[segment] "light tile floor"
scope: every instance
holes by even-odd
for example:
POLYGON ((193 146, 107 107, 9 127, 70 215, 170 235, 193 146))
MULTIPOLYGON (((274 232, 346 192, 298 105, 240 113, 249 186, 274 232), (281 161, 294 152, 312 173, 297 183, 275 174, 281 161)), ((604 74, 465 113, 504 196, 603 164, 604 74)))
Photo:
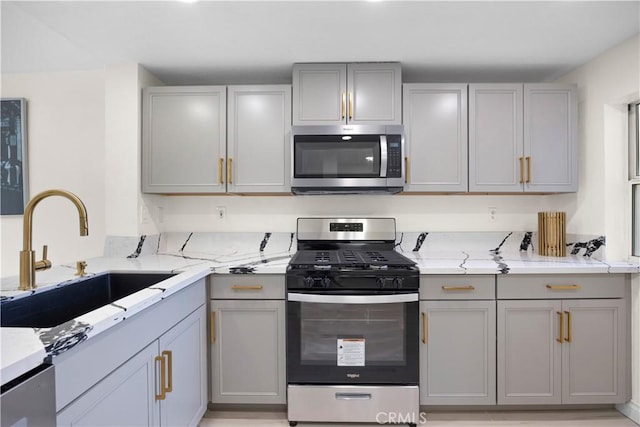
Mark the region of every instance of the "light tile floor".
MULTIPOLYGON (((535 427, 637 427, 638 425, 613 409, 601 409, 599 410, 567 410, 545 411, 499 411, 477 412, 440 412, 426 413, 421 417, 427 420, 417 425, 432 427, 535 427)), ((289 427, 285 412, 217 412, 208 411, 200 423, 198 427, 289 427)), ((347 426, 356 427, 380 426, 380 424, 334 424, 312 423, 299 423, 298 427, 328 427, 347 426)))

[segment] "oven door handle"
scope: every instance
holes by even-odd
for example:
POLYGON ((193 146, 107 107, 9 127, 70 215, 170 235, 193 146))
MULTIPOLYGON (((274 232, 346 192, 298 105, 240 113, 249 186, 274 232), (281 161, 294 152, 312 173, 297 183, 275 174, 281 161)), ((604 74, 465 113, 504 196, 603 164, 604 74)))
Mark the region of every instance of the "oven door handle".
POLYGON ((416 291, 412 293, 385 295, 335 295, 313 294, 289 293, 287 295, 288 301, 299 302, 338 304, 373 304, 396 303, 415 302, 419 301, 419 295, 416 291))

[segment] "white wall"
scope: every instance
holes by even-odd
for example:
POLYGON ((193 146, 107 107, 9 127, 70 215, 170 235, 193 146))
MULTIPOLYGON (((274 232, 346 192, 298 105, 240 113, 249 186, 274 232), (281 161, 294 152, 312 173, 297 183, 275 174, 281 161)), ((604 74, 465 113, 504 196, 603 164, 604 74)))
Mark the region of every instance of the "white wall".
MULTIPOLYGON (((577 227, 586 233, 602 230, 607 237, 607 257, 625 259, 631 254, 631 241, 630 190, 628 182, 628 153, 627 104, 640 98, 640 34, 630 39, 563 77, 562 81, 577 83, 579 87, 581 159, 580 164, 581 188, 590 190, 578 193, 579 214, 575 219, 577 227)), ((631 302, 632 334, 632 400, 628 405, 621 406, 621 410, 640 423, 640 279, 636 276, 632 282, 631 302)))
MULTIPOLYGON (((83 200, 88 212, 89 236, 80 238, 77 209, 68 200, 58 197, 43 200, 34 211, 33 246, 39 259, 43 244, 49 244, 49 258, 54 264, 69 263, 103 254, 105 233, 105 162, 103 153, 105 144, 105 120, 104 71, 90 71, 86 72, 73 72, 2 75, 1 97, 22 97, 27 99, 27 116, 29 197, 50 188, 61 188, 73 192, 83 200)), ((19 252, 22 248, 22 216, 1 216, 0 220, 1 234, 1 276, 17 275, 19 270, 19 252)))

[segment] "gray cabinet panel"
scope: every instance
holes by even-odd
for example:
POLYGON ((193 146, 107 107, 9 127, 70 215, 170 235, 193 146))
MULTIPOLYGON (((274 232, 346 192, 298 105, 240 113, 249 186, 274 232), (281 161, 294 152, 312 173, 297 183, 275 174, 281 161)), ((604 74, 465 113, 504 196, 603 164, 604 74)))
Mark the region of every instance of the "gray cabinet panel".
POLYGON ((467 98, 467 85, 437 84, 404 84, 403 89, 403 121, 405 128, 405 149, 407 160, 407 182, 404 191, 423 191, 464 192, 468 190, 468 181, 467 98))
POLYGON ((157 354, 158 348, 157 342, 154 342, 113 372, 57 415, 57 426, 149 426, 158 425, 160 417, 158 404, 155 398, 155 367, 154 358, 157 354))
POLYGON ((568 342, 562 344, 563 364, 562 386, 563 390, 563 403, 622 403, 626 401, 627 380, 626 369, 626 343, 627 335, 625 307, 624 301, 619 298, 609 300, 571 300, 563 301, 563 309, 567 330, 566 337, 568 342), (569 315, 571 320, 569 325, 569 315))
POLYGON ((293 68, 293 125, 339 125, 345 123, 346 115, 346 64, 295 64, 293 68))
POLYGON ((207 374, 206 308, 204 305, 162 336, 159 341, 159 347, 161 354, 170 354, 171 373, 169 372, 172 391, 168 393, 165 400, 160 401, 161 409, 161 426, 197 426, 206 410, 207 396, 207 374))
POLYGON ((158 87, 144 88, 143 93, 142 188, 144 193, 161 193, 222 192, 225 188, 220 179, 221 169, 220 159, 225 157, 226 137, 226 88, 222 86, 196 86, 192 87, 158 87))
POLYGON ((495 301, 421 301, 420 305, 423 318, 422 329, 426 326, 427 330, 422 332, 423 340, 420 349, 420 403, 429 405, 496 404, 496 350, 495 346, 496 316, 495 301))
POLYGON ((524 151, 529 160, 525 191, 550 192, 564 192, 577 191, 578 176, 577 171, 578 166, 577 137, 577 99, 575 85, 541 84, 524 84, 524 151))
POLYGON ((497 301, 498 395, 498 404, 561 404, 561 344, 555 340, 559 335, 559 322, 557 313, 561 311, 561 301, 547 300, 543 301, 497 301))
POLYGON ((506 192, 515 192, 523 190, 520 159, 523 155, 523 88, 521 84, 471 84, 469 88, 469 191, 506 192))
POLYGON ((211 352, 212 362, 211 378, 212 382, 212 403, 244 403, 265 404, 269 403, 284 404, 286 400, 285 369, 285 302, 281 300, 258 301, 250 300, 211 300, 211 306, 213 327, 211 352))
POLYGON ((227 192, 290 192, 291 87, 287 85, 266 86, 229 86, 228 91, 228 116, 227 167, 232 169, 228 173, 227 192))
POLYGON ((300 125, 379 124, 377 125, 401 124, 402 117, 401 84, 401 67, 399 63, 381 63, 321 64, 293 64, 293 125, 300 125))

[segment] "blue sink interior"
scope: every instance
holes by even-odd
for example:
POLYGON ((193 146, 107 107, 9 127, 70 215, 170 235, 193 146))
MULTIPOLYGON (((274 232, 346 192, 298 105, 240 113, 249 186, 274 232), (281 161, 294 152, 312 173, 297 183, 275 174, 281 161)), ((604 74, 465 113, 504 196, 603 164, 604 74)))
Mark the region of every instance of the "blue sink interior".
POLYGON ((66 285, 41 292, 22 298, 4 301, 0 305, 0 325, 4 327, 53 327, 108 304, 173 276, 173 273, 110 273, 94 276, 66 285))

